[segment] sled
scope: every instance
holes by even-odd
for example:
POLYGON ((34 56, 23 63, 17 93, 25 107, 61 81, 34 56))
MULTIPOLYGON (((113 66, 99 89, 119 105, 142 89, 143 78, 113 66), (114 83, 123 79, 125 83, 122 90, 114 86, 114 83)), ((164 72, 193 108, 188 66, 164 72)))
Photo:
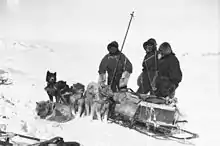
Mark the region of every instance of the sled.
POLYGON ((145 95, 145 97, 138 95, 131 90, 131 91, 120 92, 116 93, 114 98, 115 102, 114 108, 109 116, 109 120, 122 126, 130 128, 135 130, 146 135, 159 139, 175 140, 186 144, 191 142, 189 140, 193 139, 198 138, 198 134, 190 132, 186 130, 182 129, 180 123, 187 123, 186 119, 180 121, 181 114, 176 104, 176 100, 171 101, 162 97, 158 97, 150 95, 145 95))
POLYGON ((37 138, 24 135, 18 134, 11 132, 7 132, 0 130, 0 145, 9 146, 13 146, 11 145, 15 146, 19 146, 30 145, 30 144, 18 142, 13 141, 13 138, 18 137, 26 139, 33 140, 33 143, 36 143, 36 141, 41 141, 41 139, 37 138))
POLYGON ((24 145, 29 146, 47 146, 51 145, 60 146, 81 146, 81 144, 77 142, 73 141, 74 142, 65 142, 62 137, 56 137, 52 138, 49 140, 44 140, 37 138, 23 135, 10 132, 1 131, 0 129, 0 145, 9 146, 26 146, 24 145), (21 138, 30 139, 28 140, 33 140, 33 144, 21 143, 17 143, 11 140, 11 139, 16 136, 17 136, 21 138))

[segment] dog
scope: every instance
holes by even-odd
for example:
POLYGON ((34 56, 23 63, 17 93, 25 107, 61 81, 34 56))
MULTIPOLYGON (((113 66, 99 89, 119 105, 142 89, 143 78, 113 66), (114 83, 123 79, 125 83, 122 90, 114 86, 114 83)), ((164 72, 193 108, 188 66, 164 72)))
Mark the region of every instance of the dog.
POLYGON ((85 91, 85 86, 83 84, 79 83, 77 83, 73 84, 70 88, 71 94, 68 98, 68 102, 70 105, 71 107, 72 105, 72 110, 73 114, 74 114, 78 117, 80 117, 82 114, 84 110, 85 99, 84 99, 83 95, 85 91))
POLYGON ((47 71, 46 76, 46 78, 47 86, 44 88, 47 93, 49 97, 49 100, 53 102, 53 97, 55 97, 56 102, 59 103, 66 102, 62 97, 67 93, 71 90, 70 89, 66 82, 61 80, 57 82, 57 78, 56 76, 57 76, 56 72, 53 73, 49 71, 47 71))
POLYGON ((93 112, 92 111, 94 100, 98 98, 97 95, 98 97, 98 84, 94 82, 90 82, 87 86, 84 96, 85 102, 85 112, 84 112, 86 116, 91 116, 93 112))
POLYGON ((72 115, 72 111, 71 107, 63 104, 51 102, 49 99, 48 101, 44 101, 36 102, 36 106, 35 110, 38 116, 42 119, 50 120, 51 121, 55 121, 61 123, 69 121, 73 119, 74 117, 73 113, 72 115))
POLYGON ((100 110, 100 113, 101 117, 100 115, 101 120, 107 121, 109 116, 109 113, 111 109, 109 108, 111 108, 112 100, 114 96, 114 94, 109 85, 102 85, 101 87, 100 85, 98 89, 99 93, 98 91, 99 98, 97 99, 100 99, 96 102, 94 103, 99 105, 96 107, 100 107, 100 109, 97 109, 99 113, 100 110))
POLYGON ((49 97, 49 100, 53 102, 53 99, 54 95, 56 99, 57 92, 55 88, 55 84, 57 79, 56 78, 56 73, 57 72, 53 73, 49 71, 47 71, 46 75, 46 79, 47 85, 44 89, 47 93, 49 97))
POLYGON ((86 115, 91 117, 92 121, 95 117, 96 116, 98 120, 107 120, 108 116, 109 108, 109 101, 108 99, 113 96, 113 92, 112 91, 108 85, 99 86, 99 84, 94 82, 92 82, 87 85, 87 88, 85 92, 85 109, 86 115))

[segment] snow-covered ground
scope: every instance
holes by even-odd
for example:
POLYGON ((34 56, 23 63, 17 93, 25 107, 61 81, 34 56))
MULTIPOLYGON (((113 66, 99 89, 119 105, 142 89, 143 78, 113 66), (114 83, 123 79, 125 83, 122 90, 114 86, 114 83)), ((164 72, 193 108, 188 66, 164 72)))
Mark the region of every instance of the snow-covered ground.
MULTIPOLYGON (((81 143, 85 146, 132 146, 136 145, 141 146, 152 146, 156 145, 171 146, 183 145, 174 141, 158 140, 144 135, 132 130, 113 124, 102 123, 97 121, 91 122, 85 118, 74 120, 64 124, 59 124, 39 119, 35 114, 35 101, 47 100, 48 96, 44 90, 46 73, 47 70, 56 71, 58 75, 58 80, 65 80, 70 84, 74 82, 80 82, 86 85, 91 81, 97 81, 97 71, 99 62, 102 56, 99 57, 84 53, 84 49, 72 49, 80 46, 74 45, 63 46, 58 44, 26 42, 14 40, 0 39, 0 69, 9 72, 9 77, 13 80, 13 85, 0 85, 0 115, 9 118, 7 119, 0 118, 0 122, 7 125, 6 131, 32 136, 43 139, 48 139, 57 136, 63 137, 65 141, 77 141, 81 143), (7 99, 12 102, 7 102, 7 99)), ((183 73, 183 80, 177 90, 176 96, 178 97, 180 110, 184 113, 185 117, 189 122, 185 127, 188 130, 199 134, 199 138, 192 141, 195 145, 199 146, 218 145, 220 116, 219 115, 220 108, 219 103, 219 65, 220 57, 219 53, 210 54, 207 49, 207 54, 176 54, 178 55, 183 73)), ((137 89, 136 82, 138 71, 134 71, 129 83, 129 86, 135 90, 137 89)), ((20 141, 27 141, 25 138, 20 141)))

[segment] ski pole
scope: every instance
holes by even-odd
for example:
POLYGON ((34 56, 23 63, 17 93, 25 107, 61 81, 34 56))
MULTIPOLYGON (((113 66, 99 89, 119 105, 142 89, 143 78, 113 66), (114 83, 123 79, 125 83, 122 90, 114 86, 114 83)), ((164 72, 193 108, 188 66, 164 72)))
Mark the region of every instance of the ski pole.
POLYGON ((118 60, 116 66, 114 70, 113 76, 111 81, 110 86, 111 87, 115 78, 118 66, 119 62, 121 58, 121 53, 123 49, 125 42, 125 41, 127 37, 127 36, 130 26, 132 19, 134 16, 134 12, 133 12, 130 14, 131 16, 128 26, 124 39, 121 47, 119 59, 118 60))

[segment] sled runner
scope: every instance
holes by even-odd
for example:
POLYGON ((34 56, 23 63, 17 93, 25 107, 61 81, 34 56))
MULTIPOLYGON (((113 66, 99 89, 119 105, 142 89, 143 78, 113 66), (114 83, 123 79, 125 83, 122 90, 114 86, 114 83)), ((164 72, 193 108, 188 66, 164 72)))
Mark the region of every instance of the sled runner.
POLYGON ((174 100, 173 102, 164 98, 160 98, 155 96, 151 96, 145 95, 144 98, 138 95, 132 91, 119 92, 115 94, 114 98, 115 104, 110 117, 109 118, 110 121, 114 122, 123 126, 128 127, 137 131, 145 134, 152 137, 162 139, 171 139, 176 140, 180 142, 187 143, 186 139, 187 140, 193 139, 198 137, 198 135, 189 131, 181 129, 180 123, 187 123, 187 120, 179 121, 181 115, 174 100))

